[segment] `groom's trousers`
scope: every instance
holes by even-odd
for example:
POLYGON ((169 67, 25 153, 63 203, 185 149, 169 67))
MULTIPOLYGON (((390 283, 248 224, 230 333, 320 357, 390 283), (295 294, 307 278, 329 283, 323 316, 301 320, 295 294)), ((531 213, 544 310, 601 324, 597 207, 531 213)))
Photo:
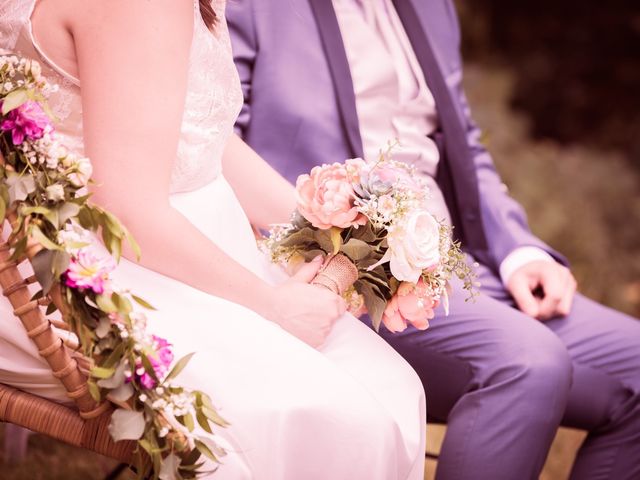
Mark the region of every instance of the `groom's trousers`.
POLYGON ((482 266, 478 270, 481 294, 475 301, 464 302, 469 295, 455 282, 449 317, 439 313, 425 332, 409 326, 403 333, 391 334, 381 326, 380 334, 412 364, 422 379, 427 395, 427 411, 430 418, 447 423, 447 430, 437 469, 436 479, 512 480, 537 479, 558 426, 563 425, 588 430, 589 434, 578 454, 572 473, 571 479, 640 479, 640 321, 577 295, 569 316, 541 322, 525 315, 513 307, 513 300, 493 272, 482 266))

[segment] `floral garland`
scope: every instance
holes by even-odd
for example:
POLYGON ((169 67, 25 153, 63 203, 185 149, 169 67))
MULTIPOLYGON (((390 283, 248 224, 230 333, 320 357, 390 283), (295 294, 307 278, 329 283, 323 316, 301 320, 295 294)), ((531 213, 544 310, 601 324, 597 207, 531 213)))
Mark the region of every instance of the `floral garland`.
MULTIPOLYGON (((147 302, 115 284, 109 275, 121 257, 122 242, 126 240, 136 254, 140 254, 138 246, 114 215, 90 202, 87 186, 91 182, 92 168, 90 160, 66 149, 56 134, 46 102, 47 97, 58 89, 42 76, 40 65, 35 61, 0 52, 0 149, 5 162, 0 166, 0 221, 10 216, 14 221, 12 258, 21 258, 26 252, 28 237, 37 241, 43 248, 31 261, 42 289, 35 297, 45 296, 57 288, 61 292, 63 316, 79 339, 83 354, 92 361, 88 386, 92 396, 98 403, 108 399, 118 407, 111 416, 109 431, 114 440, 137 440, 136 461, 138 478, 154 477, 164 479, 193 478, 201 474, 199 458, 204 455, 217 464, 225 452, 211 436, 198 435, 195 431, 195 423, 212 435, 212 424, 222 427, 227 425, 204 392, 187 390, 173 381, 186 365, 192 353, 175 362, 170 342, 148 332, 146 315, 134 306, 153 309, 147 302), (99 231, 104 246, 96 240, 99 231)), ((47 310, 47 316, 57 310, 53 302, 47 310)))

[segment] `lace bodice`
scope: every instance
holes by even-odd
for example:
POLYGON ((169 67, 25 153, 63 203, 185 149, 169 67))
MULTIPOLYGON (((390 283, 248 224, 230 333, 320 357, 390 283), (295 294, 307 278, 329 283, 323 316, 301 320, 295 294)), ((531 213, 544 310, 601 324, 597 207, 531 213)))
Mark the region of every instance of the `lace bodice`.
MULTIPOLYGON (((200 16, 198 0, 194 0, 194 26, 190 57, 186 98, 177 153, 172 172, 171 193, 195 190, 214 180, 221 171, 221 158, 224 147, 233 130, 233 124, 242 106, 242 95, 238 75, 233 60, 227 26, 222 14, 223 2, 215 1, 220 20, 213 35, 208 29, 200 16)), ((57 132, 62 135, 67 147, 83 151, 82 113, 79 80, 63 70, 47 57, 45 50, 37 42, 32 34, 30 19, 36 1, 0 0, 0 49, 12 51, 41 61, 44 75, 59 85, 59 89, 49 100, 52 111, 58 117, 57 132)))

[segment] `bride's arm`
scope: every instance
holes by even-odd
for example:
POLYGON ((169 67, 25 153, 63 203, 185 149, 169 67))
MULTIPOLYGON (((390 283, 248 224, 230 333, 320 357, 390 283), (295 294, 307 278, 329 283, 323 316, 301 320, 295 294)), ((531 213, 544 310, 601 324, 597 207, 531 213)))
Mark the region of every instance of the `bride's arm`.
POLYGON ((269 286, 226 255, 201 233, 182 215, 169 204, 169 188, 171 168, 175 158, 186 91, 188 66, 193 24, 193 3, 168 0, 149 2, 138 0, 115 0, 111 1, 76 2, 80 11, 72 16, 71 32, 74 39, 81 82, 85 149, 94 166, 94 176, 100 185, 94 189, 95 201, 116 214, 131 231, 142 247, 141 264, 200 289, 260 311, 269 294, 269 286), (256 295, 245 295, 249 291, 256 295))
MULTIPOLYGON (((73 37, 81 81, 85 148, 94 165, 94 176, 100 184, 94 190, 96 202, 114 212, 127 225, 141 245, 143 254, 141 264, 199 289, 243 305, 274 321, 309 343, 317 345, 326 334, 327 326, 345 309, 341 300, 327 291, 299 282, 273 288, 224 253, 169 204, 170 173, 176 153, 184 104, 193 24, 193 2, 169 0, 64 0, 49 2, 66 12, 66 27, 73 37)), ((207 215, 207 205, 203 205, 202 215, 207 215)))
POLYGON ((228 143, 223 156, 223 163, 224 175, 232 186, 251 222, 255 226, 266 229, 270 224, 288 222, 295 207, 295 198, 294 187, 277 172, 238 136, 234 134, 228 143))

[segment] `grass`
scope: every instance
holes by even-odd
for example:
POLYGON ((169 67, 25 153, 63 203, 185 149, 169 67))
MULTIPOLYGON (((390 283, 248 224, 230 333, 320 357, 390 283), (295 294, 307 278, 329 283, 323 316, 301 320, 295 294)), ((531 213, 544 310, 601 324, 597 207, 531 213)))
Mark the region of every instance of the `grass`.
MULTIPOLYGON (((531 141, 526 118, 515 114, 507 106, 513 80, 507 69, 469 66, 466 73, 467 90, 477 120, 486 133, 486 141, 511 192, 527 209, 533 230, 541 237, 567 255, 583 292, 600 301, 632 314, 640 315, 640 244, 637 240, 637 227, 640 223, 640 178, 619 152, 589 150, 578 145, 563 147, 551 141, 531 141)), ((18 465, 0 464, 0 480, 52 480, 101 479, 115 466, 114 462, 91 453, 63 445, 34 434, 30 439, 27 461, 18 465)), ((561 428, 556 436, 540 480, 563 480, 567 478, 576 452, 585 433, 561 428)), ((444 427, 436 425, 429 428, 429 451, 437 451, 444 435, 444 427)), ((428 461, 425 472, 425 480, 433 479, 436 463, 428 461)), ((125 473, 120 479, 131 478, 125 473)), ((0 438, 3 431, 0 424, 0 438)))

